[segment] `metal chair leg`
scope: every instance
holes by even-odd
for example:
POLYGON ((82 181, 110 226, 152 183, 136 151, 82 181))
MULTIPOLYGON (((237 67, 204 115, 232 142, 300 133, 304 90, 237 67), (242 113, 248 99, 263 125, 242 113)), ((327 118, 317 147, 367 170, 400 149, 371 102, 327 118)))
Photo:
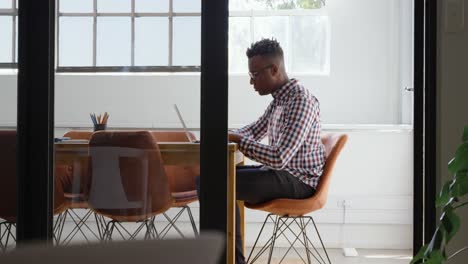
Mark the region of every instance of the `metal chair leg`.
POLYGON ((194 232, 195 237, 199 237, 199 233, 198 231, 189 206, 181 206, 179 211, 175 216, 171 218, 165 213, 163 213, 163 215, 169 223, 163 228, 159 234, 160 237, 164 238, 173 227, 182 238, 185 238, 185 236, 181 230, 177 227, 176 223, 183 213, 185 211, 187 211, 192 228, 194 232))
POLYGON ((308 216, 294 217, 285 216, 277 217, 276 220, 273 220, 274 226, 273 234, 254 258, 250 261, 253 252, 262 233, 267 221, 273 215, 269 214, 264 222, 257 238, 247 260, 247 263, 253 263, 258 260, 261 255, 269 248, 268 260, 267 263, 271 263, 275 243, 278 237, 284 237, 290 246, 279 262, 281 264, 292 249, 301 259, 303 263, 312 264, 312 257, 317 263, 326 264, 332 264, 317 227, 312 217, 308 216), (325 255, 324 257, 312 242, 307 233, 307 227, 310 222, 313 224, 325 255), (296 245, 304 246, 305 251, 305 257, 296 249, 296 245), (289 238, 292 234, 293 239, 289 238))
POLYGON ((9 244, 10 238, 16 242, 16 239, 14 234, 12 231, 12 227, 16 227, 17 226, 13 223, 4 221, 6 222, 0 222, 0 250, 1 252, 5 252, 7 249, 9 244), (3 229, 2 231, 2 227, 3 225, 3 229))

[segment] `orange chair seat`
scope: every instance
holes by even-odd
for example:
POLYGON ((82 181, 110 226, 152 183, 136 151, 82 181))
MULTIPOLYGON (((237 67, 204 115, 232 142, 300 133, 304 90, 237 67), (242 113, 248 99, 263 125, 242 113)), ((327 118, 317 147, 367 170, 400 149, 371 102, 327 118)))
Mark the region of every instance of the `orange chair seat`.
POLYGON ((191 190, 193 191, 180 192, 172 193, 172 196, 174 200, 174 202, 173 206, 176 207, 188 205, 190 203, 197 201, 198 199, 197 191, 195 190, 191 190))
POLYGON ((285 216, 302 216, 309 213, 317 210, 323 208, 325 202, 321 201, 315 194, 311 197, 306 199, 277 199, 273 200, 260 204, 253 204, 245 203, 245 207, 252 209, 265 211, 271 213, 278 215, 285 216))
POLYGON ((327 134, 329 135, 322 135, 322 141, 324 145, 327 159, 315 194, 309 198, 305 199, 276 199, 259 204, 252 205, 254 204, 244 203, 247 208, 264 211, 278 215, 285 216, 302 216, 322 208, 326 204, 331 177, 334 166, 339 154, 347 141, 347 135, 327 134))

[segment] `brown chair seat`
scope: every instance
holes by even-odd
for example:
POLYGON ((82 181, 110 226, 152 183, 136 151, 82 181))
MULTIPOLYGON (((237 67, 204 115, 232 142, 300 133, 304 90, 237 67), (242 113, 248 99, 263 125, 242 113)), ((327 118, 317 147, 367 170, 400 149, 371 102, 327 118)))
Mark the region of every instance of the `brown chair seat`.
POLYGON ((326 154, 326 160, 324 168, 314 195, 306 199, 276 199, 259 204, 255 204, 244 203, 247 208, 264 211, 269 213, 260 231, 257 239, 248 258, 247 262, 252 263, 256 261, 260 255, 262 255, 266 248, 270 248, 270 256, 268 262, 269 264, 271 260, 271 254, 274 248, 276 239, 287 230, 292 232, 297 236, 295 242, 290 243, 292 248, 297 239, 304 239, 299 242, 305 245, 307 258, 310 264, 311 255, 319 260, 314 254, 321 258, 324 263, 325 258, 321 256, 307 235, 306 228, 309 223, 313 224, 321 243, 322 248, 329 263, 331 263, 329 257, 312 216, 306 215, 324 207, 326 203, 333 169, 337 159, 347 140, 347 135, 333 134, 322 135, 322 142, 325 148, 326 154), (258 239, 262 234, 263 228, 269 219, 274 222, 274 233, 268 241, 250 262, 251 257, 255 250, 258 239), (299 230, 299 234, 294 233, 290 227, 293 224, 299 230), (316 251, 309 250, 309 243, 316 251))
POLYGON ((254 205, 253 204, 245 203, 247 208, 269 212, 277 215, 296 216, 301 216, 323 208, 325 205, 327 200, 329 187, 334 166, 339 153, 344 146, 347 140, 347 135, 342 135, 330 134, 322 136, 322 141, 325 147, 327 159, 324 167, 322 176, 321 177, 315 193, 312 197, 305 199, 277 199, 254 205))
MULTIPOLYGON (((198 197, 196 187, 196 177, 200 175, 200 166, 165 165, 164 167, 169 180, 170 188, 175 201, 172 207, 180 208, 179 214, 178 214, 168 222, 172 223, 162 230, 163 237, 172 227, 175 227, 175 223, 183 210, 186 210, 194 232, 195 236, 198 236, 198 232, 190 209, 189 204, 198 200, 198 197)), ((189 139, 184 131, 150 131, 157 142, 189 142, 196 139, 195 135, 189 131, 190 141, 189 139)), ((177 230, 182 237, 185 236, 178 230, 177 230)), ((170 218, 166 215, 165 215, 168 220, 170 218)))
POLYGON ((173 202, 168 181, 162 162, 161 154, 158 146, 152 135, 147 131, 98 131, 93 134, 89 144, 91 160, 91 182, 85 192, 88 196, 88 203, 91 209, 98 214, 112 219, 111 223, 113 227, 106 225, 107 239, 111 239, 113 229, 122 225, 115 225, 119 222, 141 222, 147 226, 147 236, 157 237, 153 232, 154 216, 164 212, 171 207, 173 202))
MULTIPOLYGON (((0 231, 5 229, 6 233, 1 233, 2 239, 5 235, 7 243, 5 244, 0 243, 0 249, 3 250, 8 246, 8 237, 15 237, 11 229, 17 221, 17 163, 16 156, 17 148, 16 144, 17 140, 17 134, 16 130, 0 130, 0 178, 1 182, 0 187, 0 231), (2 225, 7 227, 4 229, 2 225)), ((61 182, 61 178, 68 168, 59 166, 55 168, 54 181, 53 215, 59 215, 66 211, 68 207, 68 203, 65 200, 63 188, 61 182)), ((64 223, 63 218, 59 216, 57 221, 54 225, 54 231, 60 228, 64 223)))

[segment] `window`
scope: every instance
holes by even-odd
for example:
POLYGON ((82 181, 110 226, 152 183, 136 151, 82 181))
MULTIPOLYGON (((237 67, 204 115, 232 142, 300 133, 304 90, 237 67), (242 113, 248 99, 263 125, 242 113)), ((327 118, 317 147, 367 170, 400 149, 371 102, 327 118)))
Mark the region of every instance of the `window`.
POLYGON ((199 71, 200 57, 201 0, 161 0, 157 1, 149 0, 58 0, 58 71, 199 71))
POLYGON ((330 29, 328 17, 322 0, 230 0, 229 40, 229 72, 245 72, 247 61, 245 54, 246 49, 250 44, 263 38, 276 38, 280 43, 285 54, 285 63, 288 71, 296 73, 329 74, 330 42, 330 29))
MULTIPOLYGON (((57 0, 57 39, 56 52, 57 70, 62 72, 127 71, 159 71, 168 72, 199 71, 201 46, 201 0, 57 0)), ((329 22, 323 0, 230 0, 229 37, 229 71, 233 73, 245 73, 247 62, 245 54, 246 48, 253 42, 263 38, 276 38, 281 44, 285 53, 287 70, 296 73, 329 74, 329 57, 330 35, 329 22)), ((0 0, 0 38, 11 40, 0 43, 0 67, 16 67, 17 23, 17 0, 0 0)))
POLYGON ((0 68, 15 68, 17 63, 17 17, 18 13, 16 0, 0 0, 0 64, 0 68))

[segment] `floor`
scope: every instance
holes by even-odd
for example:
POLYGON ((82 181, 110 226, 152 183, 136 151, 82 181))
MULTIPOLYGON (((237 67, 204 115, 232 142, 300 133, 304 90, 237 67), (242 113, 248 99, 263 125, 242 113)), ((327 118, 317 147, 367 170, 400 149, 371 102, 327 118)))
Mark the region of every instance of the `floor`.
MULTIPOLYGON (((411 250, 396 250, 374 249, 357 249, 358 256, 354 257, 345 257, 341 249, 329 249, 328 251, 331 263, 338 264, 383 264, 408 264, 411 260, 411 250)), ((295 252, 290 252, 286 258, 280 263, 285 264, 290 264, 307 263, 307 259, 305 259, 305 263, 295 252)), ((278 264, 287 249, 285 248, 281 248, 276 252, 274 252, 271 264, 278 264)), ((260 264, 267 263, 268 256, 266 254, 254 262, 260 264)), ((327 263, 325 262, 319 262, 312 258, 312 263, 327 263)))
MULTIPOLYGON (((345 257, 342 249, 329 249, 328 252, 331 263, 338 264, 367 264, 371 263, 380 264, 408 264, 411 260, 412 250, 399 250, 377 249, 357 249, 358 256, 354 257, 345 257)), ((282 263, 286 264, 307 263, 307 258, 303 261, 299 255, 300 253, 305 258, 304 250, 299 249, 298 252, 290 251, 288 253, 284 259, 283 258, 288 249, 286 248, 278 248, 273 252, 272 259, 272 264, 282 263)), ((82 235, 86 234, 89 240, 93 242, 98 240, 92 233, 94 228, 82 228, 83 233, 78 232, 74 238, 70 240, 70 244, 79 243, 86 243, 86 241, 82 235)), ((69 222, 65 225, 62 237, 62 242, 68 240, 66 238, 71 232, 74 226, 74 225, 69 222)), ((258 263, 260 264, 267 263, 268 257, 268 252, 260 256, 254 263, 258 263)), ((328 263, 321 259, 315 254, 318 261, 311 255, 311 263, 328 263)), ((188 224, 182 231, 183 233, 188 234, 193 233, 188 224)), ((321 249, 317 249, 325 260, 326 260, 326 257, 321 249)), ((250 252, 252 248, 247 248, 245 252, 250 252)), ((10 242, 10 249, 14 247, 10 242)), ((137 237, 143 236, 143 234, 139 234, 137 237)), ((115 240, 120 240, 117 236, 115 240)))

